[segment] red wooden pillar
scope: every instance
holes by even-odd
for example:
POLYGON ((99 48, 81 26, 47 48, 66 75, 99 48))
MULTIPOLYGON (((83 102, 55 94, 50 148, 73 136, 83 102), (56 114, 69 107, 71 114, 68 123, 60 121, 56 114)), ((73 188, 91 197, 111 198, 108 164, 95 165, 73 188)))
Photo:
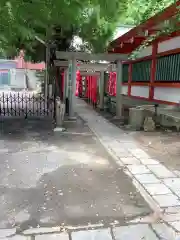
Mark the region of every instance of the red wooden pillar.
POLYGON ((94 83, 94 78, 95 77, 91 76, 92 82, 92 104, 94 104, 94 87, 95 81, 94 83))
POLYGON ((98 81, 99 81, 99 77, 95 76, 95 82, 96 80, 95 89, 95 102, 97 105, 98 98, 99 89, 98 91, 99 88, 98 81))
POLYGON ((90 76, 88 76, 89 86, 89 102, 90 104, 91 94, 91 81, 90 76))
POLYGON ((97 76, 92 76, 93 80, 93 104, 95 105, 97 102, 97 83, 98 79, 97 76))
POLYGON ((92 76, 90 76, 91 82, 91 103, 92 105, 93 93, 93 81, 92 76))
POLYGON ((88 78, 89 77, 85 76, 86 82, 86 93, 87 101, 89 98, 89 83, 88 78))
POLYGON ((90 104, 90 89, 91 91, 90 86, 91 88, 90 80, 90 76, 87 76, 88 84, 88 101, 90 104))
POLYGON ((91 77, 87 76, 88 82, 88 101, 90 104, 90 86, 91 86, 90 82, 90 78, 91 77))
POLYGON ((116 96, 116 91, 117 93, 116 89, 117 91, 117 83, 116 79, 117 77, 117 73, 115 72, 113 72, 113 85, 112 96, 116 96))
POLYGON ((80 77, 81 79, 80 73, 78 70, 76 73, 76 88, 75 95, 78 96, 79 96, 79 91, 80 77))
POLYGON ((85 84, 86 87, 86 96, 88 100, 88 88, 89 84, 87 76, 85 77, 86 81, 85 79, 86 85, 85 84))
POLYGON ((82 82, 82 77, 79 72, 79 79, 78 92, 78 96, 81 97, 82 97, 83 94, 82 89, 83 91, 82 82))
POLYGON ((90 80, 90 103, 92 103, 92 76, 89 76, 90 80))
POLYGON ((128 70, 128 96, 131 96, 131 90, 132 76, 132 66, 133 68, 132 63, 129 63, 128 70))
POLYGON ((112 72, 110 72, 108 81, 107 86, 107 92, 110 96, 111 94, 111 87, 110 89, 111 85, 111 78, 112 72))
POLYGON ((156 41, 154 44, 153 42, 152 49, 152 61, 150 75, 150 80, 149 95, 149 99, 152 100, 153 100, 154 96, 154 85, 156 74, 156 67, 157 57, 156 59, 158 48, 158 44, 156 41))
POLYGON ((108 81, 107 82, 107 86, 106 84, 107 90, 108 95, 110 95, 110 82, 111 76, 111 72, 110 72, 108 81))

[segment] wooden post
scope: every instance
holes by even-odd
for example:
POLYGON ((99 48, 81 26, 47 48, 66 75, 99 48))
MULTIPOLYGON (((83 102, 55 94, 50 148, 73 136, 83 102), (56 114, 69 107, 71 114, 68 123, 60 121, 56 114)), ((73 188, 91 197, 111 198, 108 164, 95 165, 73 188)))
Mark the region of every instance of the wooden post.
POLYGON ((70 109, 69 114, 69 118, 75 118, 75 112, 76 98, 75 94, 76 88, 76 59, 74 59, 76 58, 72 59, 71 77, 71 84, 70 99, 70 104, 69 106, 70 108, 69 111, 70 109))
POLYGON ((67 95, 68 81, 68 69, 65 69, 64 72, 64 78, 63 93, 63 101, 65 104, 67 95))
POLYGON ((153 43, 152 48, 152 61, 151 65, 150 78, 149 96, 149 99, 152 100, 153 100, 154 96, 154 84, 156 76, 156 64, 157 60, 156 57, 158 49, 158 43, 154 42, 156 43, 153 43))
POLYGON ((99 106, 100 110, 104 110, 104 72, 102 72, 100 73, 99 84, 99 106))
POLYGON ((128 70, 128 96, 131 96, 131 90, 132 76, 132 66, 133 68, 132 63, 129 63, 128 70))

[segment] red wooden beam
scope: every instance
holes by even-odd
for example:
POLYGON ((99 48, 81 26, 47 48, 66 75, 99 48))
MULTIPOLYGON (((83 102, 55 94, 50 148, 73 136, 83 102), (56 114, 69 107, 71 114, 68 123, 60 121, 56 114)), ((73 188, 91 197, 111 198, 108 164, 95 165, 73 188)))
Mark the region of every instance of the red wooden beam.
POLYGON ((161 36, 155 39, 153 42, 160 42, 172 39, 172 38, 180 36, 180 31, 176 31, 170 34, 165 36, 161 36))
POLYGON ((156 68, 157 58, 156 58, 158 50, 158 43, 154 43, 152 47, 152 60, 151 64, 150 77, 150 82, 149 95, 149 99, 152 100, 153 100, 154 96, 154 87, 153 85, 155 81, 156 75, 156 68))
POLYGON ((128 96, 132 95, 131 94, 131 90, 132 76, 132 63, 130 63, 128 69, 128 96))
MULTIPOLYGON (((123 47, 118 46, 116 47, 115 47, 114 51, 109 51, 109 53, 122 53, 126 54, 130 53, 140 46, 145 39, 145 37, 135 37, 134 39, 134 43, 129 43, 131 42, 127 43, 125 42, 123 46, 123 47)), ((176 31, 168 35, 161 36, 157 38, 148 45, 153 45, 153 43, 157 43, 169 40, 175 37, 176 37, 180 36, 180 30, 178 31, 176 31)), ((152 31, 150 31, 149 34, 153 34, 154 30, 152 31)))
POLYGON ((127 42, 123 43, 123 44, 122 48, 121 46, 117 46, 114 50, 115 51, 108 51, 110 52, 119 53, 123 53, 127 54, 130 53, 135 50, 138 46, 142 44, 142 43, 145 39, 145 37, 136 37, 135 36, 134 41, 133 43, 128 42, 127 44, 127 42))
POLYGON ((112 47, 117 45, 120 42, 128 41, 129 39, 138 35, 139 33, 139 32, 148 30, 152 28, 158 24, 156 23, 159 23, 169 19, 176 15, 179 10, 177 7, 180 6, 180 0, 178 0, 178 1, 167 8, 163 11, 156 15, 152 17, 145 22, 132 29, 123 35, 116 39, 110 43, 110 47, 108 48, 112 48, 112 47))

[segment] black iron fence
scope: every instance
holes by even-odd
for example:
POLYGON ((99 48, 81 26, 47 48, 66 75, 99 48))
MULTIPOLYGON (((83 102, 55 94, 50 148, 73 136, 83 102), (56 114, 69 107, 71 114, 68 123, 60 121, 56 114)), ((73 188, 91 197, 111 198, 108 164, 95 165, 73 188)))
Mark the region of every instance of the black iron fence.
POLYGON ((0 118, 8 117, 12 117, 33 118, 41 118, 43 117, 54 118, 55 114, 55 104, 54 99, 53 97, 45 99, 44 94, 38 94, 31 92, 27 93, 21 92, 15 92, 13 93, 8 91, 6 92, 0 92, 0 118))

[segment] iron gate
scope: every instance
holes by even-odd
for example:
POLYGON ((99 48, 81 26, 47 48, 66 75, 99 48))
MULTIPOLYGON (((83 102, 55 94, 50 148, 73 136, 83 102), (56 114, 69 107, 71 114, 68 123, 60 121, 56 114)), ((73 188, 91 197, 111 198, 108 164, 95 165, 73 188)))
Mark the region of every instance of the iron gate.
POLYGON ((14 93, 7 91, 8 92, 3 91, 5 92, 0 92, 0 119, 9 118, 46 118, 55 119, 55 101, 54 97, 45 99, 44 94, 41 94, 43 93, 38 94, 31 92, 14 92, 14 93))

